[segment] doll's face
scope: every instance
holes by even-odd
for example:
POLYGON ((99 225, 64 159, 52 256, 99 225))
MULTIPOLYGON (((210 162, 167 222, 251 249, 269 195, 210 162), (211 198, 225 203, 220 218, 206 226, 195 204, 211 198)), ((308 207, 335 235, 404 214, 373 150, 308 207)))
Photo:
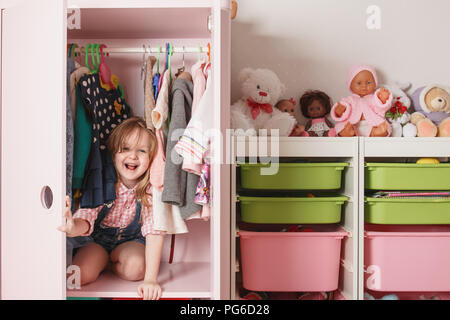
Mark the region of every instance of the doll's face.
POLYGON ((308 116, 311 118, 319 118, 324 116, 327 112, 326 107, 322 104, 320 100, 315 99, 312 102, 307 108, 308 116))
POLYGON ((375 91, 376 87, 375 80, 371 72, 367 71, 368 70, 363 70, 354 77, 351 84, 350 88, 353 93, 357 94, 361 97, 371 94, 375 91))
POLYGON ((294 104, 289 101, 283 101, 278 107, 278 108, 280 111, 289 113, 291 116, 295 117, 295 108, 294 104))

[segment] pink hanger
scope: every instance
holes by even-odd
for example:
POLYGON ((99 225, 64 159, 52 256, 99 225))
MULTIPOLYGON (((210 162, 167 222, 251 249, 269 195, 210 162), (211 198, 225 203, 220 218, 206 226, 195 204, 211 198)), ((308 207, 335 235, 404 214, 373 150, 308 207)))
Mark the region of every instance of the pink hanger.
POLYGON ((104 44, 103 43, 100 47, 100 51, 101 61, 99 68, 99 72, 101 79, 104 84, 109 84, 111 88, 115 88, 114 84, 111 81, 111 71, 109 67, 108 67, 104 58, 103 52, 103 48, 104 48, 108 47, 104 44))

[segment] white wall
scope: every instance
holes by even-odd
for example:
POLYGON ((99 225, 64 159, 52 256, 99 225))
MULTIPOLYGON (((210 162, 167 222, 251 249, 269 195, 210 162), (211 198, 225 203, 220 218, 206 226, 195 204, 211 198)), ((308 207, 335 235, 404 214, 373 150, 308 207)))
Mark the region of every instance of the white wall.
POLYGON ((266 68, 274 70, 287 87, 286 97, 292 97, 296 100, 308 89, 322 89, 335 101, 349 94, 345 84, 347 69, 353 64, 363 62, 376 66, 381 83, 389 83, 397 81, 412 83, 414 87, 435 83, 450 85, 450 0, 279 0, 275 1, 257 0, 238 0, 239 7, 237 17, 232 23, 232 104, 240 97, 238 74, 243 67, 266 68), (366 25, 370 15, 365 12, 370 5, 377 5, 381 10, 381 30, 369 30, 366 25))

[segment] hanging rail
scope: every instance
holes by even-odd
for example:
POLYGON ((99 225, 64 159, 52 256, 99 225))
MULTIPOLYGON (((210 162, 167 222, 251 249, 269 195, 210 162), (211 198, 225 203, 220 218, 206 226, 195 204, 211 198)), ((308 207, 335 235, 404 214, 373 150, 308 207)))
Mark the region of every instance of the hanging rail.
MULTIPOLYGON (((144 50, 144 47, 107 47, 103 49, 103 53, 142 53, 140 54, 149 53, 147 54, 153 53, 157 54, 158 53, 166 53, 166 48, 162 46, 161 49, 158 47, 146 47, 144 50)), ((173 50, 174 53, 209 53, 209 47, 174 47, 173 50)), ((85 54, 84 47, 80 48, 76 48, 75 53, 85 54)), ((89 54, 92 52, 88 52, 89 54)))

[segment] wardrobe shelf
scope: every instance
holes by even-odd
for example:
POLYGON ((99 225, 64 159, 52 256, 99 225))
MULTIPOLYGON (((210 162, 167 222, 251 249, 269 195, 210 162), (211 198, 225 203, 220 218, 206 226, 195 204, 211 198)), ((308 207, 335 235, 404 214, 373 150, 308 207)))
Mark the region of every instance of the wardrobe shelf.
POLYGON ((258 157, 261 153, 266 156, 293 157, 330 157, 331 154, 334 157, 353 157, 357 150, 357 137, 348 138, 324 137, 279 137, 279 148, 274 148, 279 154, 272 155, 271 152, 272 143, 276 142, 275 138, 269 137, 252 137, 234 136, 233 143, 234 153, 237 157, 250 156, 250 150, 258 150, 258 157))
POLYGON ((189 39, 203 39, 210 38, 212 34, 208 31, 207 24, 207 20, 211 13, 211 7, 193 8, 192 7, 184 8, 128 8, 124 9, 116 8, 84 8, 80 9, 81 21, 80 29, 67 30, 67 35, 68 39, 178 39, 182 38, 189 39), (182 19, 185 17, 191 17, 188 19, 182 19), (113 24, 109 23, 114 20, 113 24))
POLYGON ((89 0, 67 0, 67 7, 70 8, 200 8, 207 7, 212 8, 211 0, 196 0, 192 1, 180 0, 163 1, 153 0, 128 0, 124 6, 124 1, 120 0, 95 0, 97 1, 89 0))
POLYGON ((362 143, 361 147, 363 150, 365 157, 421 157, 425 156, 432 157, 447 157, 449 153, 450 138, 420 138, 416 137, 412 138, 399 138, 390 137, 386 138, 361 138, 362 143))
MULTIPOLYGON (((163 291, 162 298, 211 298, 210 283, 210 264, 206 262, 182 262, 170 264, 162 262, 160 268, 160 273, 158 278, 163 291), (186 288, 191 288, 191 290, 186 290, 186 288)), ((135 282, 123 280, 119 278, 110 271, 107 271, 94 282, 88 285, 84 286, 79 290, 67 290, 67 297, 78 297, 83 298, 87 297, 104 298, 138 298, 137 289, 140 282, 135 282)))

